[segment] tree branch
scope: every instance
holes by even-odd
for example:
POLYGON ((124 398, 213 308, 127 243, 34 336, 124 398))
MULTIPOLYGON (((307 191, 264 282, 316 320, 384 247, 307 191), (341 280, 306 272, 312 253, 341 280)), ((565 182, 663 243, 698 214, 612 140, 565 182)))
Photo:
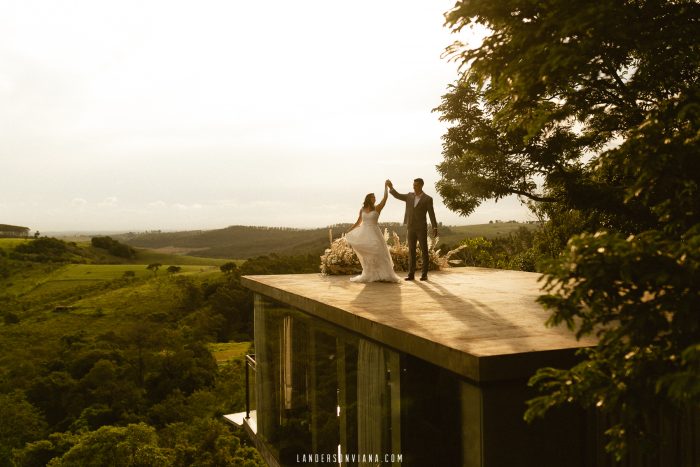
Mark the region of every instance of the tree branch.
POLYGON ((521 190, 513 189, 509 189, 511 193, 523 196, 528 198, 534 201, 543 202, 554 202, 559 200, 557 198, 549 197, 543 197, 530 193, 521 190))
POLYGON ((614 80, 617 84, 625 100, 630 106, 634 108, 638 111, 640 110, 637 104, 637 100, 632 94, 627 86, 618 74, 614 66, 609 62, 611 61, 607 60, 605 62, 607 68, 610 75, 614 80))

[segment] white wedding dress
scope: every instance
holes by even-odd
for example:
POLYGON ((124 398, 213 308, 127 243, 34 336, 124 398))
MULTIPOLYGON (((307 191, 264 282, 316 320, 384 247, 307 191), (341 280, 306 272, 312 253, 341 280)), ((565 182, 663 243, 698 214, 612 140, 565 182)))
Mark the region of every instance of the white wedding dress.
POLYGON ((362 274, 349 279, 354 282, 372 282, 376 281, 393 282, 398 282, 402 279, 394 273, 393 264, 389 250, 381 231, 377 224, 379 215, 377 211, 366 212, 362 210, 362 223, 346 235, 346 239, 357 255, 362 267, 362 274))

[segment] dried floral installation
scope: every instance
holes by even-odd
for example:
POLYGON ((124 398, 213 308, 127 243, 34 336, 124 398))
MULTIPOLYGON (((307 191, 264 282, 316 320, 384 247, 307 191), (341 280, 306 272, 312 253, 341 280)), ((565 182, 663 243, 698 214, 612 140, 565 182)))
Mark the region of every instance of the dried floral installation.
MULTIPOLYGON (((331 245, 321 257, 321 264, 320 269, 322 274, 333 275, 347 275, 361 273, 362 268, 355 253, 344 236, 332 241, 331 245)), ((409 262, 408 243, 402 242, 396 232, 389 233, 388 229, 384 229, 384 238, 387 243, 396 271, 407 271, 409 262)), ((429 270, 437 270, 450 267, 450 257, 465 246, 461 246, 442 255, 437 248, 439 237, 433 238, 428 237, 428 244, 430 264, 429 270)), ((417 269, 421 270, 422 262, 420 246, 417 245, 417 269)))

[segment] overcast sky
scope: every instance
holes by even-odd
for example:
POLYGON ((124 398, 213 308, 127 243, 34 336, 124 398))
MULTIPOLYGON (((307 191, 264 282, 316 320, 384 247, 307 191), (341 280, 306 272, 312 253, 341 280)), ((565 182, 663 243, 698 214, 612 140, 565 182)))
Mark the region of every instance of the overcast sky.
MULTIPOLYGON (((434 166, 441 161, 441 137, 445 129, 431 109, 438 105, 447 85, 456 79, 456 65, 439 57, 456 37, 443 27, 443 15, 455 2, 442 0, 271 1, 51 1, 0 2, 0 222, 46 231, 81 230, 207 229, 239 224, 302 227, 318 227, 354 220, 365 193, 382 191, 384 179, 391 178, 399 191, 409 192, 413 177, 426 179, 426 192, 435 196, 437 220, 449 225, 532 218, 516 199, 487 204, 467 219, 447 210, 433 188, 438 176, 434 166)), ((382 220, 401 221, 402 204, 391 198, 382 220)))

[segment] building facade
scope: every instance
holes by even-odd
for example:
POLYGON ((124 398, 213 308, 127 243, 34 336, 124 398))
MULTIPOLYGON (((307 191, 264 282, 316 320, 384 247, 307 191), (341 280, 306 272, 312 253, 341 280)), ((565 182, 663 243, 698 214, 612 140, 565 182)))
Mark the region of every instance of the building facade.
POLYGON ((29 234, 30 229, 26 227, 17 226, 4 224, 0 224, 0 238, 27 238, 29 234))

